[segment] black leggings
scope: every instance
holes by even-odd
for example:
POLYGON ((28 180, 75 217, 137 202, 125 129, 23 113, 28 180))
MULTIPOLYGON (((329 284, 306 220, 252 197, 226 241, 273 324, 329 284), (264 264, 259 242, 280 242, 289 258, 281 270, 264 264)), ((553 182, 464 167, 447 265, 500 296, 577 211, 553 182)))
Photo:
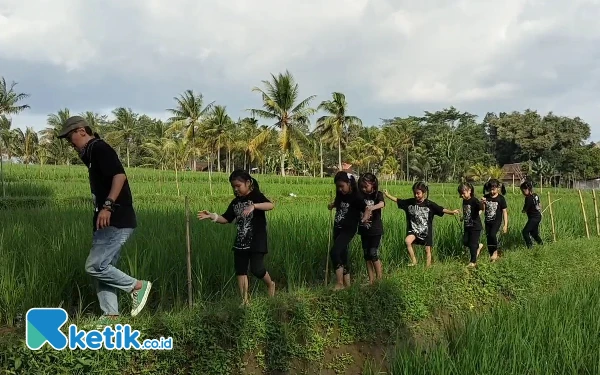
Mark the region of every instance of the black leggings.
POLYGON ((248 267, 250 264, 250 269, 252 274, 259 279, 263 279, 267 272, 264 263, 264 259, 265 253, 249 252, 234 252, 234 264, 237 277, 238 276, 247 275, 248 271, 248 267))
POLYGON ((532 238, 540 245, 544 244, 539 234, 539 226, 542 218, 530 217, 522 231, 522 235, 528 248, 531 248, 533 245, 531 238, 532 238))
POLYGON ((371 261, 375 262, 379 260, 378 254, 381 240, 382 236, 380 235, 361 235, 361 240, 363 251, 365 261, 371 261))
POLYGON ((469 248, 470 252, 470 263, 476 263, 477 257, 477 251, 479 247, 479 242, 481 234, 481 230, 475 230, 465 229, 463 236, 463 245, 469 248))
POLYGON ((491 222, 485 222, 485 228, 487 244, 488 250, 491 257, 498 248, 498 242, 497 233, 499 232, 502 221, 495 221, 491 222))
POLYGON ((341 267, 343 267, 344 275, 349 274, 348 256, 349 250, 349 245, 356 233, 351 231, 345 230, 338 228, 334 228, 334 240, 333 245, 331 249, 330 254, 333 270, 335 271, 341 267))

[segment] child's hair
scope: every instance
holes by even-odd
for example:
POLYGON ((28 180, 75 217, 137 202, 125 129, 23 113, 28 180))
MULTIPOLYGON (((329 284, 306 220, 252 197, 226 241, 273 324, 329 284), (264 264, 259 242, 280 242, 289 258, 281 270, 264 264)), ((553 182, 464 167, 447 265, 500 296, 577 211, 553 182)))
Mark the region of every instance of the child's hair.
POLYGON ((533 193, 533 183, 529 180, 525 180, 522 184, 521 182, 520 189, 523 190, 527 190, 532 193, 533 193))
POLYGON ((470 190, 471 192, 471 197, 475 197, 475 190, 472 184, 471 184, 467 182, 463 182, 458 186, 457 191, 460 197, 463 191, 470 190))
POLYGON ((506 195, 506 189, 504 184, 498 180, 496 179, 489 179, 484 185, 483 189, 483 193, 484 195, 491 191, 492 188, 499 188, 501 189, 501 193, 502 195, 506 195))
POLYGON ((418 181, 413 184, 412 189, 413 193, 419 190, 426 194, 426 198, 428 198, 428 191, 429 193, 428 187, 426 183, 422 181, 418 181))
POLYGON ((229 178, 229 182, 231 183, 236 180, 239 180, 243 182, 250 182, 250 189, 257 192, 260 192, 260 189, 258 181, 251 176, 247 171, 243 170, 235 170, 230 174, 229 178))
MULTIPOLYGON (((334 182, 336 185, 338 181, 343 181, 341 182, 349 183, 351 188, 351 194, 357 194, 358 190, 358 187, 357 182, 354 176, 350 173, 343 171, 338 171, 334 177, 334 182)), ((336 188, 336 200, 341 197, 341 193, 336 188)))
POLYGON ((365 173, 363 174, 362 174, 358 181, 358 186, 361 186, 366 183, 369 183, 373 185, 374 192, 378 192, 378 180, 376 176, 372 173, 365 173))

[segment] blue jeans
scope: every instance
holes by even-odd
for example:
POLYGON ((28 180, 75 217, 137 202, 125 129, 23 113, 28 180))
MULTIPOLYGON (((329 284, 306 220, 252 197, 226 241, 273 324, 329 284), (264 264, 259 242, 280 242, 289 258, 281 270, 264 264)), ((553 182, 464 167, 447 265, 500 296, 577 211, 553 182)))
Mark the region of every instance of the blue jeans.
POLYGON ((131 294, 138 280, 126 274, 115 267, 118 261, 122 247, 133 233, 134 229, 130 228, 118 228, 110 226, 94 232, 92 246, 85 265, 85 270, 94 280, 100 307, 105 315, 119 315, 118 307, 117 288, 131 294))

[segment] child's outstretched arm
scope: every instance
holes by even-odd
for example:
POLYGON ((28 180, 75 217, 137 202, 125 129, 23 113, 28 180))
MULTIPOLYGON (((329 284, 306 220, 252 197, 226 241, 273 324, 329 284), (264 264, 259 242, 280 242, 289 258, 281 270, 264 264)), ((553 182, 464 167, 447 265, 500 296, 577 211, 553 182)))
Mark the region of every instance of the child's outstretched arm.
POLYGON ((216 213, 212 213, 208 211, 204 210, 198 212, 197 216, 199 220, 211 219, 213 222, 221 224, 228 224, 229 222, 228 220, 221 216, 216 213))
POLYGON ((398 200, 397 198, 389 194, 390 193, 386 190, 383 191, 385 196, 389 199, 395 202, 399 201, 398 200))
POLYGON ((385 203, 386 202, 382 201, 377 204, 369 207, 367 208, 372 211, 379 209, 381 209, 385 207, 385 203))
POLYGON ((461 214, 459 213, 461 212, 457 209, 455 210, 451 210, 444 208, 443 211, 444 214, 455 215, 461 214))

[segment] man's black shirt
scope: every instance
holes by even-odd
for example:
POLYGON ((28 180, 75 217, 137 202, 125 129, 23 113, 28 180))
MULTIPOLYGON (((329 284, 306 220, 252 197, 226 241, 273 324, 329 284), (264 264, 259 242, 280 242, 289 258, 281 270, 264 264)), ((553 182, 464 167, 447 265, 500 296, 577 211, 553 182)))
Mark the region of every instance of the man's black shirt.
MULTIPOLYGON (((118 174, 125 174, 125 171, 114 149, 103 140, 98 138, 93 138, 85 147, 82 153, 81 158, 88 168, 88 172, 91 191, 95 207, 93 222, 94 232, 96 229, 96 221, 99 213, 111 189, 113 177, 118 174)), ((119 228, 135 228, 137 225, 137 221, 128 180, 125 181, 119 195, 115 201, 114 210, 111 215, 110 221, 110 225, 119 228)))

